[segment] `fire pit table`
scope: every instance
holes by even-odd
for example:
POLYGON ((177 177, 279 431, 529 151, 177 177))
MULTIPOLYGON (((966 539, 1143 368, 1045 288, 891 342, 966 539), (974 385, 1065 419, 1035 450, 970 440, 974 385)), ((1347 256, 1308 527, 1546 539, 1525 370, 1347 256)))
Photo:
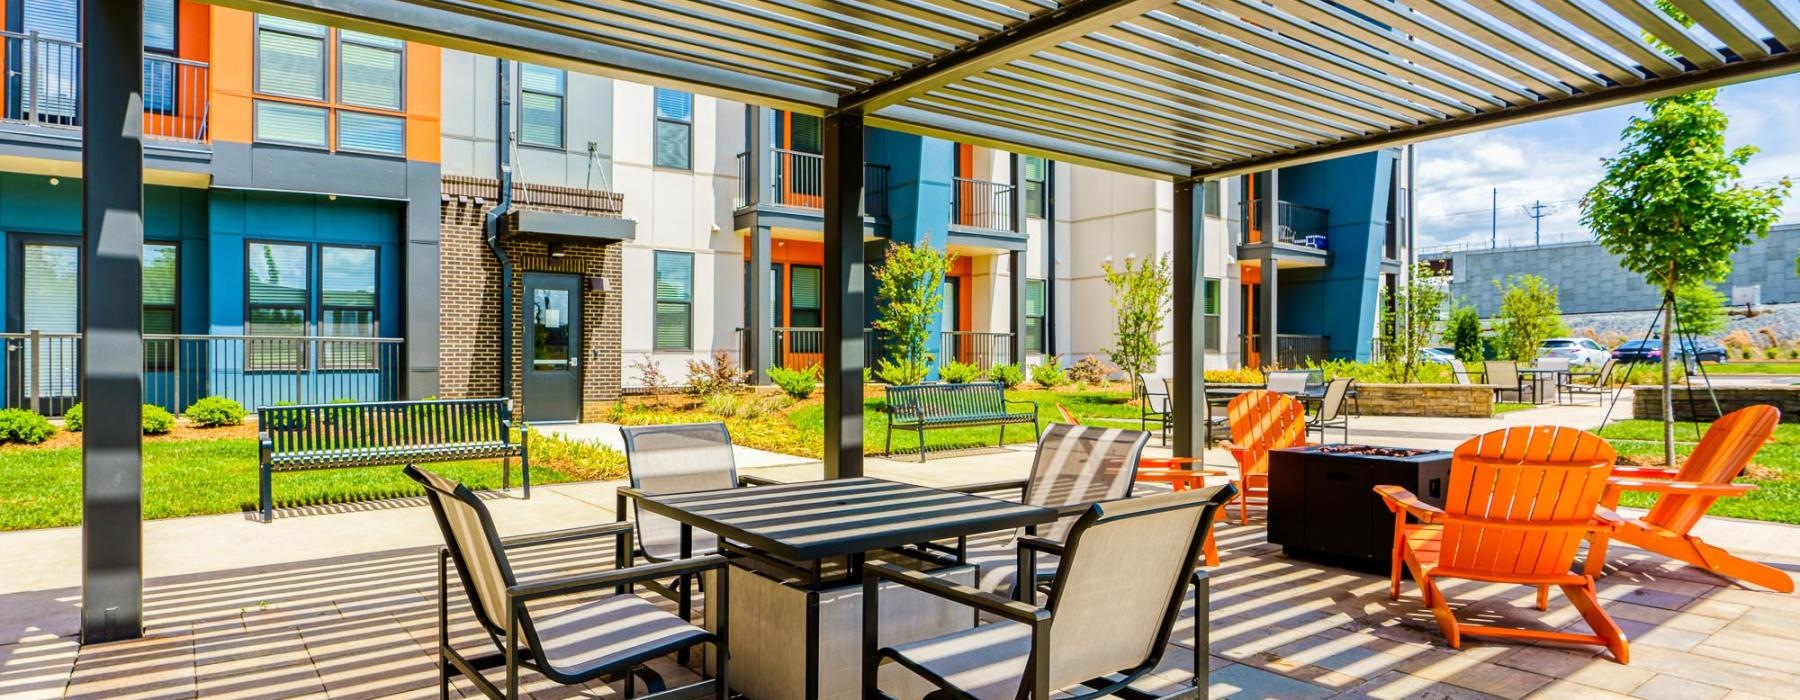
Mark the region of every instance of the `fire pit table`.
POLYGON ((1384 574, 1390 567, 1394 518, 1373 490, 1376 485, 1395 484, 1407 487, 1427 503, 1443 507, 1452 455, 1446 451, 1360 445, 1330 444, 1281 449, 1271 452, 1269 470, 1268 542, 1282 545, 1287 556, 1384 574))

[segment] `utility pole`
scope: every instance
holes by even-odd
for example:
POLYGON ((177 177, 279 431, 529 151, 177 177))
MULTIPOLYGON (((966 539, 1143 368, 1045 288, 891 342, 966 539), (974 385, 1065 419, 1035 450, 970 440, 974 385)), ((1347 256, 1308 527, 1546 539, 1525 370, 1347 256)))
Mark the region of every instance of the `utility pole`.
POLYGON ((1534 245, 1541 246, 1541 219, 1549 214, 1554 212, 1555 206, 1547 207, 1540 200, 1536 200, 1533 205, 1522 208, 1526 215, 1530 217, 1534 220, 1534 245))
POLYGON ((1492 193, 1491 218, 1490 241, 1490 248, 1493 249, 1497 248, 1497 188, 1493 188, 1492 193))

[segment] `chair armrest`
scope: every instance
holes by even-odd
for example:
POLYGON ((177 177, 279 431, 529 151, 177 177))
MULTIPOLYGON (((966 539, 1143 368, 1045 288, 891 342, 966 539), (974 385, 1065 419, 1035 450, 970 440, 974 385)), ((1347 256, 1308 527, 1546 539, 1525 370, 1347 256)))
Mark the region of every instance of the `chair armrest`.
POLYGON ((985 482, 948 487, 944 487, 944 490, 964 494, 974 494, 1005 490, 1018 490, 1022 495, 1029 483, 1026 478, 1013 479, 985 482))
POLYGON ((765 477, 750 475, 738 475, 738 486, 742 487, 755 486, 770 486, 783 484, 783 482, 765 477))
POLYGON ((1015 544, 1020 548, 1059 556, 1063 556, 1066 551, 1066 545, 1043 537, 1026 535, 1018 538, 1015 544))
POLYGON ((619 498, 628 498, 634 500, 643 500, 652 496, 636 488, 628 487, 620 487, 615 490, 619 498))
POLYGON ((1009 400, 1011 399, 1003 401, 1005 405, 1028 405, 1032 407, 1032 413, 1038 413, 1038 402, 1033 400, 1009 400))
POLYGON ((261 464, 268 464, 272 461, 273 449, 272 435, 267 431, 259 431, 259 455, 261 464))
POLYGON ((1678 474, 1678 470, 1654 467, 1633 467, 1627 466, 1623 467, 1615 466, 1610 480, 1633 479, 1674 479, 1678 474))
MULTIPOLYGON (((899 567, 887 562, 869 562, 864 565, 865 580, 887 580, 924 593, 958 603, 1001 618, 1035 627, 1047 622, 1052 618, 1049 611, 974 588, 899 567)), ((865 601, 866 605, 876 601, 865 601)))
POLYGON ((1615 529, 1625 524, 1625 518, 1614 511, 1603 506, 1596 506, 1595 519, 1606 525, 1606 529, 1615 529))
POLYGON ((622 536, 629 537, 633 526, 628 522, 613 522, 598 525, 528 534, 502 538, 501 545, 503 549, 513 549, 606 536, 618 537, 622 536))
POLYGON ((728 561, 724 556, 714 554, 679 560, 648 564, 553 580, 514 585, 507 589, 507 595, 511 602, 517 603, 639 583, 645 581, 666 579, 686 576, 709 570, 723 568, 728 561))
POLYGON ((1240 445, 1230 440, 1220 441, 1219 447, 1233 453, 1237 453, 1245 451, 1248 449, 1246 446, 1240 445))
POLYGON ((1392 512, 1407 512, 1425 523, 1439 522, 1445 515, 1444 511, 1420 500, 1408 490, 1396 485, 1379 485, 1373 488, 1392 512))
POLYGON ((1711 484, 1662 480, 1609 479, 1609 485, 1626 491, 1634 491, 1673 494, 1719 496, 1741 496, 1757 490, 1758 486, 1750 484, 1711 484))

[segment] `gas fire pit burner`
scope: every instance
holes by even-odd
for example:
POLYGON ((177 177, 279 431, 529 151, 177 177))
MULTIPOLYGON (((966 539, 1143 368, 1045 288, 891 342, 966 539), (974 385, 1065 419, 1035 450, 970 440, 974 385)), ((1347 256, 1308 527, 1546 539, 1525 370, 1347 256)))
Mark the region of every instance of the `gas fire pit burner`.
POLYGON ((1397 458, 1409 458, 1428 453, 1434 451, 1426 449, 1385 447, 1369 445, 1345 445, 1328 445, 1319 447, 1316 452, 1328 454, 1397 458))

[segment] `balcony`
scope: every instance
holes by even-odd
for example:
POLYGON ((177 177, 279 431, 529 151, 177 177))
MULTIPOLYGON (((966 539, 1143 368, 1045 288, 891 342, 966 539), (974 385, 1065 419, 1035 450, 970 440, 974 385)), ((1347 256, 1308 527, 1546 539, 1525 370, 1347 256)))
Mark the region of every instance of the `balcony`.
POLYGON ((941 331, 940 336, 939 362, 952 361, 975 365, 985 371, 997 365, 1011 363, 1011 333, 956 331, 941 331))
POLYGON ((1244 344, 1242 350, 1247 365, 1255 367, 1272 366, 1291 369, 1307 367, 1309 363, 1323 362, 1330 359, 1330 336, 1291 334, 1276 334, 1276 356, 1271 363, 1261 357, 1261 336, 1254 334, 1241 335, 1244 344))
POLYGON ((1250 207, 1251 215, 1250 225, 1245 227, 1243 245, 1258 245, 1268 243, 1271 231, 1274 243, 1295 247, 1324 251, 1329 249, 1328 233, 1329 227, 1329 210, 1277 200, 1276 225, 1272 227, 1265 225, 1262 200, 1253 200, 1250 207))
MULTIPOLYGON (((813 210, 823 210, 823 157, 819 154, 783 149, 770 149, 770 184, 764 190, 763 203, 813 210)), ((890 170, 886 165, 864 163, 864 212, 867 216, 884 219, 888 216, 887 196, 890 170)), ((750 199, 750 188, 756 185, 746 151, 737 154, 739 189, 734 202, 734 209, 745 209, 750 199)))
POLYGON ((1013 231, 1013 205, 1014 186, 1010 184, 985 180, 957 177, 953 179, 951 219, 949 225, 967 228, 1009 232, 1013 231))
MULTIPOLYGON (((81 44, 44 37, 34 32, 27 34, 0 32, 6 44, 0 60, 5 70, 5 101, 3 117, 4 122, 78 130, 79 118, 81 44)), ((174 142, 205 143, 208 139, 207 128, 210 104, 209 68, 207 64, 155 53, 144 54, 144 135, 174 142)))

